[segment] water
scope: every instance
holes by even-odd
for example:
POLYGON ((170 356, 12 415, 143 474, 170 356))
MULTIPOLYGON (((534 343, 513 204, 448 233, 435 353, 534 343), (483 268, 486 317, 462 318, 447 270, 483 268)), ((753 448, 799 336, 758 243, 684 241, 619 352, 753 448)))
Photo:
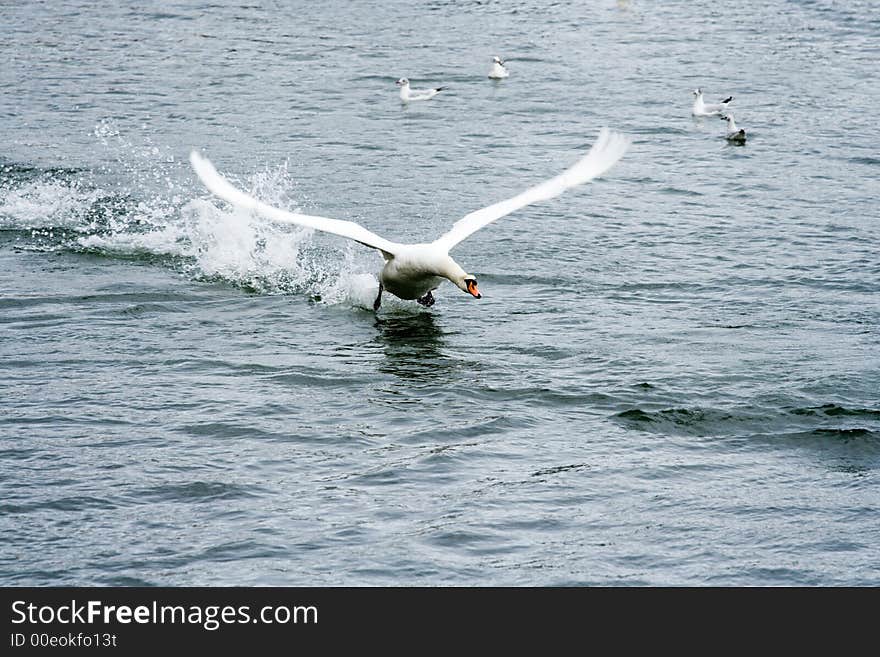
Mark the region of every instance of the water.
POLYGON ((596 3, 364 2, 216 4, 211 3, 7 3, 1 8, 0 157, 0 584, 300 585, 879 585, 880 352, 877 85, 880 4, 870 1, 596 3), (359 245, 250 217, 211 198, 188 168, 188 151, 201 148, 232 179, 272 204, 361 223, 383 236, 413 241, 433 239, 459 217, 561 171, 588 147, 604 124, 633 136, 632 150, 604 179, 502 220, 461 244, 454 257, 480 280, 480 302, 445 283, 431 311, 389 297, 378 316, 369 310, 381 258, 359 245), (744 148, 726 144, 722 120, 690 118, 691 90, 699 85, 710 100, 733 94, 732 112, 750 137, 744 148), (394 80, 450 88, 431 102, 401 108, 394 80), (497 85, 486 78, 494 53, 510 59, 511 78, 497 85))

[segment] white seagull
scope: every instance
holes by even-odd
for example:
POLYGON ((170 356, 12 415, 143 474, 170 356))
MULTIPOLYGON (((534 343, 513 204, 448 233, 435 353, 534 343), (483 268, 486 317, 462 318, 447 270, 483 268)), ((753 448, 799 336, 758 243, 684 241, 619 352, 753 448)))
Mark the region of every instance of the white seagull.
POLYGON ((395 84, 400 87, 400 98, 402 102, 407 103, 413 101, 429 100, 447 87, 440 87, 423 90, 418 90, 410 88, 410 81, 406 78, 401 78, 395 84))
POLYGON ((488 77, 491 79, 503 79, 509 77, 509 73, 504 65, 505 63, 499 56, 493 56, 493 65, 488 77))
POLYGON ((714 116, 721 113, 734 98, 730 96, 716 104, 706 104, 703 100, 702 90, 698 88, 693 91, 695 98, 693 105, 692 112, 693 116, 714 116))
POLYGON ((726 139, 733 143, 740 144, 744 144, 746 140, 746 134, 744 129, 738 128, 731 113, 725 115, 721 115, 721 119, 726 120, 727 124, 727 130, 726 139))
POLYGON ((403 299, 414 300, 426 307, 434 304, 433 292, 444 278, 477 299, 481 298, 475 276, 467 272, 448 255, 450 250, 479 229, 525 206, 555 197, 572 187, 583 184, 609 170, 623 155, 631 142, 627 137, 603 128, 589 152, 568 170, 511 198, 470 213, 456 222, 449 231, 431 243, 405 244, 394 242, 381 237, 354 222, 294 213, 268 205, 237 189, 218 173, 212 164, 195 151, 191 152, 190 161, 199 178, 212 193, 233 205, 256 212, 276 221, 298 225, 342 236, 378 250, 384 258, 385 264, 379 275, 379 287, 373 310, 379 310, 383 290, 403 299))

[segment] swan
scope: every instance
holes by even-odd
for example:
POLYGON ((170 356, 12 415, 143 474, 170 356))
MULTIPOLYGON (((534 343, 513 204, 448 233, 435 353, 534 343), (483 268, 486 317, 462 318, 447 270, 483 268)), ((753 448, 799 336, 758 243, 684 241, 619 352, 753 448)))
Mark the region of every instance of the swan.
POLYGON ((692 115, 697 116, 712 116, 720 114, 720 112, 726 109, 728 103, 732 101, 734 97, 730 96, 716 104, 708 104, 704 102, 701 89, 698 88, 693 91, 695 98, 692 109, 692 115))
POLYGON ((488 77, 491 79, 503 79, 509 77, 509 73, 504 64, 506 63, 499 56, 493 56, 493 65, 488 77))
POLYGON ((566 171, 515 196, 470 213, 454 223, 450 230, 431 243, 407 244, 394 242, 379 236, 354 222, 295 213, 268 205, 236 188, 217 172, 212 163, 193 150, 190 155, 190 162, 195 172, 210 192, 233 205, 262 214, 273 220, 323 231, 350 239, 379 251, 386 261, 379 275, 378 293, 373 306, 376 312, 380 308, 382 295, 386 291, 404 300, 415 300, 427 308, 436 302, 432 293, 445 278, 465 292, 478 299, 482 296, 475 276, 468 273, 450 257, 449 251, 475 232, 495 221, 525 206, 556 197, 568 189, 583 184, 610 169, 624 154, 630 143, 629 137, 603 128, 589 152, 566 171))
POLYGON ((400 78, 395 84, 400 87, 400 98, 402 102, 407 103, 413 101, 429 100, 447 87, 440 87, 424 90, 418 90, 410 88, 410 81, 406 78, 400 78))
POLYGON ((720 118, 727 121, 727 130, 726 139, 733 143, 740 144, 744 144, 746 140, 746 134, 744 129, 738 128, 731 113, 727 113, 726 115, 721 115, 720 118))

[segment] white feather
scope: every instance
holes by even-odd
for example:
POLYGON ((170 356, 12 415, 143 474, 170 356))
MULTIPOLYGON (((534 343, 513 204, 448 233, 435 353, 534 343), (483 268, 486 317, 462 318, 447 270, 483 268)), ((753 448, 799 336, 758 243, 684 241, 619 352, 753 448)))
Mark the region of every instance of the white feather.
POLYGON ((587 155, 563 173, 523 192, 514 197, 473 212, 458 220, 449 231, 434 242, 449 250, 478 230, 499 219, 525 206, 550 199, 573 187, 583 184, 602 174, 609 169, 623 156, 630 144, 630 139, 603 127, 597 140, 587 155))
POLYGON ((211 162, 199 155, 196 151, 191 151, 190 161, 197 175, 208 189, 217 196, 234 205, 257 212, 277 221, 301 226, 327 232, 351 239, 391 255, 395 253, 400 246, 375 234, 356 223, 343 220, 293 213, 264 203, 236 188, 218 173, 211 162))

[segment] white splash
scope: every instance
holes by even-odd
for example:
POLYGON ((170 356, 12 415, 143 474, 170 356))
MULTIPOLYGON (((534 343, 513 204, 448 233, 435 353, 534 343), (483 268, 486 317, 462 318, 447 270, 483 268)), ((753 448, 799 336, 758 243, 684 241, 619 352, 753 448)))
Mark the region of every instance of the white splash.
MULTIPOLYGON (((278 224, 209 199, 199 184, 191 179, 190 168, 147 140, 146 145, 122 136, 110 122, 101 122, 94 133, 102 145, 113 150, 116 163, 96 173, 68 172, 56 178, 48 174, 0 187, 0 229, 31 231, 32 247, 98 252, 110 256, 149 256, 195 280, 221 280, 263 294, 306 294, 323 303, 371 308, 379 284, 374 276, 377 254, 336 240, 315 237, 310 230, 278 224), (96 185, 94 180, 105 175, 112 181, 125 180, 125 184, 96 185)), ((293 210, 301 209, 291 197, 296 191, 287 164, 259 171, 238 182, 251 193, 268 203, 293 210)))

